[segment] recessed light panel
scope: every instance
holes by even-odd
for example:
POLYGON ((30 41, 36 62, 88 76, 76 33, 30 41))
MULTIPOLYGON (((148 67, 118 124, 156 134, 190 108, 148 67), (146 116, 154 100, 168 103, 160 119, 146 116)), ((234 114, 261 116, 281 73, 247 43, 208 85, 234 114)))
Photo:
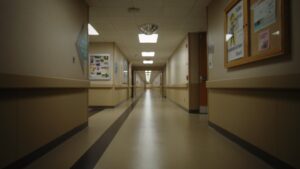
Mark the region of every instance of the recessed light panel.
POLYGON ((90 24, 88 24, 88 35, 94 36, 98 36, 99 34, 95 28, 90 24))
POLYGON ((153 60, 145 60, 144 59, 143 64, 153 64, 153 60))
POLYGON ((155 56, 155 52, 142 52, 142 56, 145 57, 154 57, 155 56))
POLYGON ((157 43, 158 35, 159 34, 152 34, 150 35, 142 34, 137 35, 139 36, 139 42, 142 43, 157 43))

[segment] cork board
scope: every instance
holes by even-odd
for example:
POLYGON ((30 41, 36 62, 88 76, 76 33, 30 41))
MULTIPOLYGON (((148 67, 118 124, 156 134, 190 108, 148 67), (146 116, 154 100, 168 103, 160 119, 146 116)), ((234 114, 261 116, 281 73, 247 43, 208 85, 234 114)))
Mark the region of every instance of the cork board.
MULTIPOLYGON (((286 52, 286 47, 288 44, 286 37, 286 27, 287 23, 286 6, 286 0, 244 0, 244 5, 246 9, 244 12, 244 19, 246 23, 244 23, 244 35, 245 39, 244 45, 245 49, 244 56, 237 59, 233 60, 228 59, 228 50, 227 46, 228 42, 228 38, 226 39, 226 35, 228 36, 227 23, 227 20, 225 20, 225 67, 229 68, 262 60, 278 56, 284 55, 286 52)), ((227 19, 228 11, 232 5, 237 2, 237 0, 233 0, 228 5, 224 12, 227 19)))
POLYGON ((250 54, 252 58, 259 58, 263 59, 284 54, 284 37, 285 39, 284 31, 285 33, 284 26, 284 5, 283 0, 267 0, 270 4, 265 6, 267 9, 264 8, 265 5, 263 4, 259 6, 261 0, 251 0, 250 7, 251 14, 250 17, 250 35, 251 47, 250 54), (274 13, 275 15, 273 19, 271 13, 267 19, 269 23, 261 24, 264 26, 257 26, 258 21, 255 22, 259 16, 254 16, 260 14, 254 14, 260 12, 260 10, 265 10, 265 14, 267 12, 272 13, 273 8, 275 10, 274 13), (276 4, 271 4, 274 2, 276 4), (273 7, 271 6, 276 5, 273 7))

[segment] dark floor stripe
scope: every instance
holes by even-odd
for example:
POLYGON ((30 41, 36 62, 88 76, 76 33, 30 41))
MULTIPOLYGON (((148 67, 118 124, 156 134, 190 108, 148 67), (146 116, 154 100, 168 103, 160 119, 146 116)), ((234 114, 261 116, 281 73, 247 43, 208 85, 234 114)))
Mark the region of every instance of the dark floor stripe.
POLYGON ((255 155, 259 158, 263 160, 267 163, 271 165, 273 168, 278 169, 296 169, 285 162, 275 157, 264 151, 252 144, 244 140, 228 131, 219 126, 214 123, 209 121, 209 126, 213 128, 220 133, 232 141, 236 143, 247 150, 249 152, 255 155))
POLYGON ((125 111, 103 134, 88 150, 71 168, 72 169, 93 169, 113 139, 131 112, 134 108, 137 103, 138 99, 136 99, 125 111))

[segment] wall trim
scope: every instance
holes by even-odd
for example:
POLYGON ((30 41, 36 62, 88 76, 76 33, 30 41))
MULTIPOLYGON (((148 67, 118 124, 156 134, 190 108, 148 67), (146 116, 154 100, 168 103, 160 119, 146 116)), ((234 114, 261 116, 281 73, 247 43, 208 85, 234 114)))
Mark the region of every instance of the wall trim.
POLYGON ((0 73, 0 90, 1 88, 8 89, 13 89, 18 88, 22 89, 39 88, 88 88, 89 86, 89 81, 87 80, 83 80, 67 78, 48 77, 34 76, 26 75, 22 75, 6 74, 0 73))
POLYGON ((267 76, 263 77, 247 78, 238 79, 220 80, 216 80, 208 81, 206 82, 207 88, 212 89, 218 89, 218 88, 222 89, 231 88, 235 88, 240 89, 238 88, 245 89, 300 89, 300 74, 292 74, 290 75, 267 76))
POLYGON ((128 89, 128 86, 116 86, 113 88, 118 89, 128 89))
POLYGON ((189 85, 190 84, 178 84, 174 85, 170 85, 164 86, 165 88, 170 89, 188 89, 189 85))
POLYGON ((112 89, 114 86, 111 84, 95 84, 91 83, 89 86, 89 89, 112 89))
POLYGON ((47 153, 53 149, 58 146, 65 141, 73 136, 87 127, 88 127, 88 122, 86 122, 74 128, 62 135, 58 137, 52 141, 47 144, 28 154, 16 161, 3 168, 4 169, 19 169, 24 168, 47 153))
POLYGON ((267 163, 273 167, 277 169, 297 169, 284 162, 279 159, 264 151, 252 144, 232 133, 214 123, 210 121, 207 124, 221 134, 245 149, 249 152, 253 154, 267 163))

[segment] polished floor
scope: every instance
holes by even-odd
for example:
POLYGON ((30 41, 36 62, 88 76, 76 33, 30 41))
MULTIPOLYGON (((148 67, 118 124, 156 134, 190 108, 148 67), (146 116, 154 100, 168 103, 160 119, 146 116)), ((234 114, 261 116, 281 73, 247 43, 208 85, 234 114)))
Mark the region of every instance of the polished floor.
MULTIPOLYGON (((195 115, 188 113, 166 99, 163 99, 159 94, 148 89, 138 102, 97 163, 94 169, 270 169, 271 167, 242 148, 221 135, 213 129, 208 126, 208 119, 206 115, 195 115)), ((29 169, 66 169, 72 167, 84 153, 88 151, 92 146, 125 110, 134 102, 130 100, 116 108, 103 110, 89 118, 89 127, 82 131, 65 142, 27 167, 29 169)))
POLYGON ((163 98, 157 93, 151 92, 149 89, 138 103, 133 111, 125 122, 108 148, 95 167, 95 169, 267 169, 271 167, 242 148, 227 139, 208 126, 207 116, 203 115, 193 115, 189 114, 172 103, 163 98))

